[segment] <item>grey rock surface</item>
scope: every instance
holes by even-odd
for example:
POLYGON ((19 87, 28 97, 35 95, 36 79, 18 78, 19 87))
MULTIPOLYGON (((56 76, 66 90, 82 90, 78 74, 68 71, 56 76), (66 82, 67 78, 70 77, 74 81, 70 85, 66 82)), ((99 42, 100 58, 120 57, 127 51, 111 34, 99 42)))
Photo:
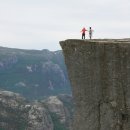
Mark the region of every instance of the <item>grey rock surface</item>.
MULTIPOLYGON (((72 130, 72 124, 73 116, 74 106, 72 96, 70 95, 60 94, 62 95, 55 96, 51 96, 46 99, 42 101, 46 107, 50 114, 55 114, 55 115, 59 121, 61 125, 65 126, 65 129, 70 130, 72 130)), ((58 128, 53 128, 56 129, 60 129, 58 128)), ((62 129, 64 128, 59 128, 62 129)))
POLYGON ((130 130, 130 39, 111 39, 79 40, 75 40, 71 40, 61 41, 60 43, 62 47, 68 71, 68 73, 71 83, 76 107, 74 123, 73 130, 130 130))
POLYGON ((73 109, 73 105, 72 96, 68 95, 51 96, 45 99, 37 101, 38 100, 32 101, 28 101, 19 94, 8 91, 4 91, 0 90, 0 130, 57 130, 61 129, 66 130, 71 130, 72 121, 73 109))
POLYGON ((18 94, 12 92, 6 91, 0 91, 0 129, 5 130, 53 130, 53 123, 49 113, 48 112, 45 108, 43 104, 37 102, 31 103, 28 102, 22 97, 18 94))
POLYGON ((46 100, 46 104, 47 106, 49 111, 53 113, 56 113, 57 117, 58 116, 61 123, 65 123, 66 121, 66 112, 65 107, 63 103, 64 102, 61 102, 57 96, 51 96, 46 100))
POLYGON ((36 103, 32 105, 30 111, 29 109, 28 120, 28 125, 27 130, 53 130, 53 123, 51 118, 49 114, 43 105, 44 104, 36 103))
POLYGON ((28 110, 25 108, 26 100, 18 94, 12 92, 6 91, 0 91, 0 129, 11 130, 13 130, 24 129, 27 124, 27 116, 28 110))

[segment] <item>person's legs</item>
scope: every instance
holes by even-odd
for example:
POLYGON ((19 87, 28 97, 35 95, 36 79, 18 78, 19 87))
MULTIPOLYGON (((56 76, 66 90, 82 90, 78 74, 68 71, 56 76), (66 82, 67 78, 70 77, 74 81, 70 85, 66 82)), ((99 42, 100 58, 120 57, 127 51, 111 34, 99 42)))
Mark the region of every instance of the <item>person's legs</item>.
POLYGON ((82 34, 82 39, 85 39, 85 33, 82 34))
POLYGON ((83 32, 82 34, 82 40, 83 38, 83 32))
POLYGON ((90 40, 91 38, 91 33, 90 35, 90 40))
POLYGON ((92 33, 89 33, 90 40, 92 37, 92 33))

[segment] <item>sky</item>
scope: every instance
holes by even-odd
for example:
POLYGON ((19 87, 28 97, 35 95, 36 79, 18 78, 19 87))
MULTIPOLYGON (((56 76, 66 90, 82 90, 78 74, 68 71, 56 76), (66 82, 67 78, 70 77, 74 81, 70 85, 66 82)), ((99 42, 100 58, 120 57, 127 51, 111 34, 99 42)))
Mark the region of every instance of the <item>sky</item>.
MULTIPOLYGON (((40 50, 44 49, 48 49, 52 51, 60 50, 61 48, 58 41, 69 39, 81 39, 81 30, 84 26, 87 30, 91 26, 94 31, 93 38, 130 38, 130 1, 128 0, 0 0, 0 46, 15 48, 28 49, 36 49, 40 50)), ((86 39, 88 36, 86 33, 86 39)))

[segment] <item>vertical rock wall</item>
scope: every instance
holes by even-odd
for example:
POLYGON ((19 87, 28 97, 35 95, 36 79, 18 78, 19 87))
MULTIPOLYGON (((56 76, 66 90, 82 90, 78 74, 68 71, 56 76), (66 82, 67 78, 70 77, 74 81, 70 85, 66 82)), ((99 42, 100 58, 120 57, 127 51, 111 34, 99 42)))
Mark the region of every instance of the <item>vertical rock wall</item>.
POLYGON ((68 72, 72 87, 76 108, 74 123, 73 130, 130 130, 130 43, 129 39, 124 39, 120 40, 71 40, 61 41, 60 43, 62 47, 65 59, 65 62, 67 66, 68 72))

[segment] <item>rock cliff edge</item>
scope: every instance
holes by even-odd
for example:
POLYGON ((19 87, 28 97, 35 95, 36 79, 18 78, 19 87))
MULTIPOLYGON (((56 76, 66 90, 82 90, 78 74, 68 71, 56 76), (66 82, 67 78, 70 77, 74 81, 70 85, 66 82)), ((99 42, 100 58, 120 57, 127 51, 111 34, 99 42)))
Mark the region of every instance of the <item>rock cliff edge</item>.
POLYGON ((75 102, 76 107, 74 123, 73 130, 130 130, 130 39, 113 39, 81 40, 77 40, 71 39, 73 40, 69 40, 61 41, 60 43, 63 50, 66 65, 68 70, 68 74, 71 82, 73 94, 75 102))

